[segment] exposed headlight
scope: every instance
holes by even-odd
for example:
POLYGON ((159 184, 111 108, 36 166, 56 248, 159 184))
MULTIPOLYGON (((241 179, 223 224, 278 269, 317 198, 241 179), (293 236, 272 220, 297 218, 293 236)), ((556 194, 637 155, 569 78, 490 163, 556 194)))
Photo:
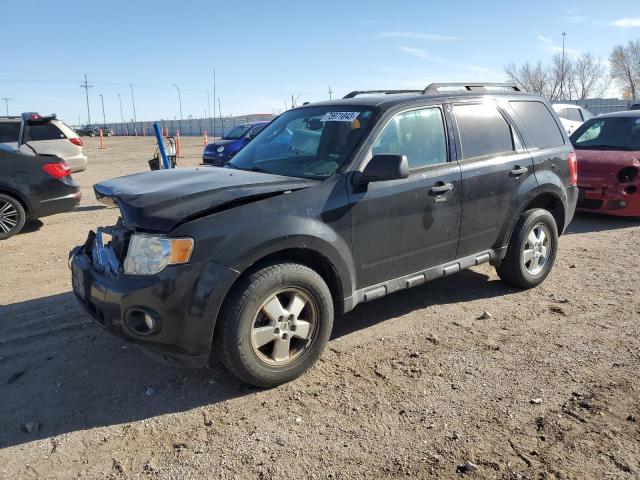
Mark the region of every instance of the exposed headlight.
POLYGON ((168 265, 188 263, 193 249, 194 240, 190 238, 174 238, 142 234, 135 234, 131 236, 126 257, 124 263, 124 273, 132 275, 152 275, 160 272, 168 265))
POLYGON ((224 146, 219 146, 221 147, 218 147, 216 151, 219 153, 222 153, 224 150, 224 146))

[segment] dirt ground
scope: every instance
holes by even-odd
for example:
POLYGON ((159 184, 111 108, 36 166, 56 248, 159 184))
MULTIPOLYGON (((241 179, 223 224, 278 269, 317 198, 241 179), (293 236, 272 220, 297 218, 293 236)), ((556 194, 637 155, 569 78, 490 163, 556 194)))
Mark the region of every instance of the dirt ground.
MULTIPOLYGON (((542 286, 524 293, 502 285, 492 268, 486 265, 366 304, 337 319, 332 339, 317 366, 297 381, 268 391, 244 386, 217 364, 202 371, 175 370, 155 363, 132 347, 102 331, 85 315, 72 296, 66 253, 74 246, 83 242, 89 229, 114 223, 118 211, 97 204, 91 186, 102 179, 145 170, 154 148, 151 138, 108 138, 106 150, 97 150, 97 139, 87 139, 88 171, 74 175, 84 190, 79 210, 43 219, 0 245, 0 478, 333 478, 455 478, 467 460, 478 467, 468 478, 640 478, 640 254, 640 221, 578 214, 561 241, 555 269, 542 286), (492 318, 477 319, 486 310, 492 318)), ((185 139, 183 165, 197 165, 202 147, 200 138, 185 139)))

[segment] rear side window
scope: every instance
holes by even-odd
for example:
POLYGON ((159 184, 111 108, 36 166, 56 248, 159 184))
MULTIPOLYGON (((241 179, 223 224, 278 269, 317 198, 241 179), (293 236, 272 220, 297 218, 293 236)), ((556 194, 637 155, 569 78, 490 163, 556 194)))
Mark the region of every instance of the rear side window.
POLYGON ((498 110, 496 106, 490 103, 454 105, 453 109, 460 136, 463 159, 499 155, 513 153, 515 149, 511 128, 509 124, 498 110))
POLYGON ((394 116, 378 135, 371 150, 373 155, 384 154, 391 154, 406 155, 410 169, 417 169, 447 162, 447 154, 446 141, 442 111, 438 108, 424 108, 400 113, 394 116))
POLYGON ((568 108, 566 111, 566 119, 571 121, 582 122, 582 117, 578 108, 568 108))
POLYGON ((564 140, 561 131, 551 113, 544 103, 537 101, 510 101, 509 103, 518 116, 524 123, 536 147, 541 148, 553 147, 557 146, 564 145, 564 140))
POLYGON ((26 141, 40 141, 49 140, 62 139, 66 138, 64 134, 52 123, 43 123, 39 124, 31 125, 28 130, 27 137, 26 141))
POLYGON ((20 122, 0 122, 0 143, 9 143, 18 141, 20 126, 20 122))

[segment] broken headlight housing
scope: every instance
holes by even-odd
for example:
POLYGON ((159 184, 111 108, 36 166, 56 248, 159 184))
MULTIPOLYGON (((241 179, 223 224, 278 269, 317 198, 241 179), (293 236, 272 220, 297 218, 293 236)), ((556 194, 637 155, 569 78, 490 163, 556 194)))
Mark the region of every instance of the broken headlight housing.
POLYGON ((158 273, 163 270, 166 266, 171 265, 187 263, 190 259, 193 248, 194 242, 192 238, 173 238, 161 236, 142 234, 133 234, 130 239, 126 257, 124 261, 124 273, 131 275, 152 275, 158 273))

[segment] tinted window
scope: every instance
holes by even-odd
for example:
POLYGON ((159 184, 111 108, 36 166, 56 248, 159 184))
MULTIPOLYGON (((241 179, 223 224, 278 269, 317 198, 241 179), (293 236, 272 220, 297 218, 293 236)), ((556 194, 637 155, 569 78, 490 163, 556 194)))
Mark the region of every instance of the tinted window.
POLYGON ((52 123, 45 123, 41 124, 31 125, 28 129, 26 141, 37 141, 50 140, 61 139, 66 138, 64 134, 52 123))
POLYGON ((18 122, 0 122, 0 143, 17 142, 19 137, 20 123, 18 122))
POLYGON ((250 130, 249 134, 251 138, 257 135, 261 130, 265 128, 266 124, 264 125, 259 125, 254 127, 250 130))
POLYGON ((588 120, 594 117, 594 116, 589 110, 585 109, 580 109, 581 114, 584 121, 588 120))
POLYGON ((607 118, 594 118, 584 123, 571 137, 572 142, 575 148, 582 149, 607 150, 640 150, 640 117, 611 117, 607 118))
POLYGON ((372 147, 372 154, 393 154, 406 155, 410 168, 414 169, 436 164, 447 162, 446 140, 442 114, 439 108, 426 108, 402 113, 395 115, 378 135, 372 147))
POLYGON ((464 159, 486 156, 492 156, 509 153, 515 151, 513 139, 510 126, 494 104, 487 103, 481 104, 457 105, 453 108, 461 139, 462 155, 464 159))
POLYGON ((542 148, 558 146, 564 144, 564 140, 561 132, 556 122, 548 108, 542 102, 534 101, 509 101, 510 105, 524 123, 536 147, 542 148))

